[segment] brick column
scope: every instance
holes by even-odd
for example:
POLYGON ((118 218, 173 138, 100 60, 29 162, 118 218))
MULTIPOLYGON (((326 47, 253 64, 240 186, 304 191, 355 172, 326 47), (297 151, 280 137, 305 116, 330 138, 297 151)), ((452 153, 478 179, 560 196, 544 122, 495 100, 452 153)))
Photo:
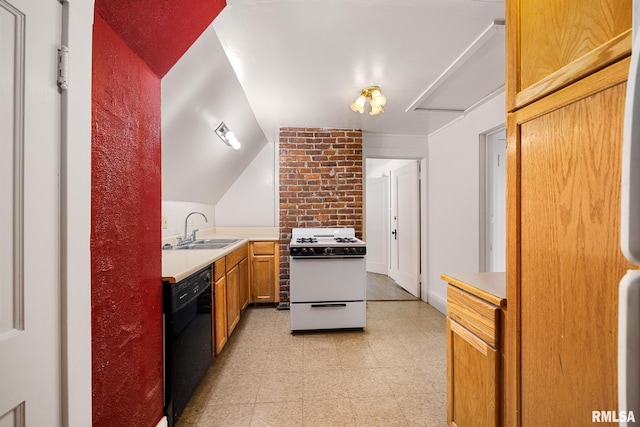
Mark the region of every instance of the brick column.
POLYGON ((325 227, 353 227, 358 238, 363 237, 363 175, 362 134, 360 130, 307 128, 281 128, 279 137, 280 221, 280 303, 289 303, 289 256, 288 251, 292 228, 325 227))

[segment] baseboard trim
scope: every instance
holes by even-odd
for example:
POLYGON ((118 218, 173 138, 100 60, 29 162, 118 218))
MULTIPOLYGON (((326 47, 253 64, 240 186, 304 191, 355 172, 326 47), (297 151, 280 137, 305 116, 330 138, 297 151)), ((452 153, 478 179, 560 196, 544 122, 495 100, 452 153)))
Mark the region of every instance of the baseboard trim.
POLYGON ((437 294, 432 292, 428 292, 428 303, 431 305, 443 314, 446 315, 447 310, 446 307, 446 299, 441 296, 437 294))

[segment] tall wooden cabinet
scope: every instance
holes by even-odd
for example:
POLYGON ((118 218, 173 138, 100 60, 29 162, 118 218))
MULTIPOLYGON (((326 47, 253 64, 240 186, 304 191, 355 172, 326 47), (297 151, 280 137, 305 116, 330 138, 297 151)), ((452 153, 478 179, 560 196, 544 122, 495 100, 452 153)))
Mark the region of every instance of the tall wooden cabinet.
POLYGON ((507 246, 507 298, 508 302, 506 340, 506 424, 511 426, 588 425, 594 410, 617 411, 617 307, 618 285, 626 270, 632 267, 623 257, 619 248, 619 203, 623 112, 631 42, 631 0, 586 2, 579 0, 534 1, 530 0, 507 0, 507 246))

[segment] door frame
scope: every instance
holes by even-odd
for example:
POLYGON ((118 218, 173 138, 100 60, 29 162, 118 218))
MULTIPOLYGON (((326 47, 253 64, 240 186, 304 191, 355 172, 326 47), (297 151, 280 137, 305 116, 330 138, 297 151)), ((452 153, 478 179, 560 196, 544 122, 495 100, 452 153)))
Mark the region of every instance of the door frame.
POLYGON ((63 6, 64 25, 68 31, 63 30, 62 42, 69 47, 68 75, 70 88, 62 93, 62 99, 60 171, 60 281, 61 339, 62 425, 74 426, 92 424, 91 291, 90 231, 91 227, 91 127, 92 106, 91 101, 94 1, 71 2, 60 0, 63 6))
MULTIPOLYGON (((427 239, 428 211, 427 206, 428 196, 427 192, 428 188, 427 182, 428 164, 427 137, 399 135, 372 135, 364 133, 363 138, 363 167, 365 179, 363 185, 366 186, 366 159, 380 159, 419 160, 419 189, 420 199, 419 203, 420 233, 419 245, 420 257, 419 267, 420 285, 420 299, 428 303, 428 284, 426 278, 428 278, 428 248, 427 239)), ((364 211, 366 216, 366 196, 364 202, 365 207, 364 211)), ((366 242, 366 230, 363 238, 366 242)), ((364 194, 366 195, 366 188, 364 194)))
POLYGON ((490 154, 489 141, 491 136, 502 131, 506 131, 506 123, 504 123, 479 134, 479 243, 479 272, 485 272, 489 271, 489 262, 488 247, 490 239, 488 230, 489 224, 488 211, 490 207, 488 202, 488 198, 490 194, 488 185, 490 184, 490 171, 488 167, 490 154))

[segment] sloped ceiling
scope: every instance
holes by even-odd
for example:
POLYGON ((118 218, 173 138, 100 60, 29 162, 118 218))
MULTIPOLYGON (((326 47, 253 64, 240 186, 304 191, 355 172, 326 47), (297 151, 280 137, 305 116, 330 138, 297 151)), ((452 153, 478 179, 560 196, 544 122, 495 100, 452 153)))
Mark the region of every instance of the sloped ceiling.
POLYGON ((240 84, 211 24, 162 80, 161 110, 162 114, 162 200, 193 202, 215 205, 232 184, 268 142, 257 121, 240 84), (240 150, 236 151, 224 144, 213 131, 223 121, 236 135, 242 146, 240 150))
POLYGON ((172 0, 95 0, 95 10, 127 44, 151 69, 158 77, 163 77, 194 42, 226 5, 226 0, 184 0, 180 1, 172 0))

